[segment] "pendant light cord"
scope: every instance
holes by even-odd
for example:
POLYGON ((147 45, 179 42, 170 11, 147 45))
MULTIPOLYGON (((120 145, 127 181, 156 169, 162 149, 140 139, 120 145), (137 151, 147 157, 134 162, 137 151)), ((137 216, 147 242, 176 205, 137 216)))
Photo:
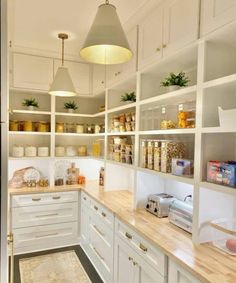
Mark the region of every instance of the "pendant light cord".
POLYGON ((62 38, 62 66, 64 66, 64 38, 62 38))
POLYGON ((105 3, 107 5, 109 5, 109 0, 106 0, 105 3))

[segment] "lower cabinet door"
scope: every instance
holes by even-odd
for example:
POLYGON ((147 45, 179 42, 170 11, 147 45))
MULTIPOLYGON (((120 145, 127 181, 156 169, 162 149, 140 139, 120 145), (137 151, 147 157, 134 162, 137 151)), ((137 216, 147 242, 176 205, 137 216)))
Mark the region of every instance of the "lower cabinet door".
POLYGON ((168 283, 199 283, 202 282, 193 276, 193 275, 186 271, 181 267, 171 260, 169 260, 168 271, 168 283))
POLYGON ((133 263, 134 257, 135 259, 135 254, 133 250, 124 242, 118 237, 116 237, 115 244, 115 259, 114 278, 114 282, 117 283, 134 283, 135 281, 135 271, 133 263))
POLYGON ((83 203, 81 203, 81 243, 82 247, 86 250, 86 252, 88 251, 89 239, 89 212, 90 212, 87 206, 83 203))

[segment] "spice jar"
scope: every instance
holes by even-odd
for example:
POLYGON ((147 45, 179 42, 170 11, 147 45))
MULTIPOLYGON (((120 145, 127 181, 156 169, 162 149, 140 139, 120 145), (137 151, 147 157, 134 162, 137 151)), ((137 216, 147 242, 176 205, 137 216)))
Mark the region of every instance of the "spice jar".
POLYGON ((43 121, 40 121, 38 124, 37 131, 40 132, 47 132, 47 127, 48 129, 47 125, 47 122, 43 121))
POLYGON ((9 130, 12 131, 18 131, 19 129, 19 124, 18 120, 12 120, 11 119, 10 124, 9 130))
POLYGON ((24 147, 19 145, 14 145, 12 149, 12 156, 15 157, 23 157, 24 155, 24 147))
POLYGON ((101 129, 100 125, 98 124, 96 124, 95 127, 95 134, 96 134, 100 133, 101 129))
POLYGON ((58 122, 56 124, 56 132, 61 133, 65 132, 64 131, 64 123, 58 122))
POLYGON ((75 124, 73 123, 67 123, 66 126, 66 132, 69 133, 74 133, 75 131, 75 124))
POLYGON ((28 120, 29 121, 24 121, 23 130, 26 131, 33 131, 33 125, 32 121, 28 120))
POLYGON ((82 124, 77 124, 76 127, 76 133, 84 133, 84 125, 82 124))

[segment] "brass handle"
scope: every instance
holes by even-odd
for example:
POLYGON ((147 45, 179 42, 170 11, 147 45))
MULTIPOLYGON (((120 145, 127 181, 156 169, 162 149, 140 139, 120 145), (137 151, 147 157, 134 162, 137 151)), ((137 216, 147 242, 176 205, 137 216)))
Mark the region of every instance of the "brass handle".
POLYGON ((88 199, 85 197, 82 198, 86 201, 88 199))
POLYGON ((56 216, 59 214, 57 213, 52 213, 50 214, 41 215, 37 215, 34 217, 38 218, 45 217, 56 216))
POLYGON ((106 217, 106 215, 103 211, 101 214, 103 217, 106 217))
POLYGON ((142 251, 147 252, 148 248, 147 250, 147 247, 146 247, 142 244, 140 242, 139 247, 142 251))
POLYGON ((133 264, 134 266, 138 265, 138 263, 134 261, 133 260, 133 264))
POLYGON ((42 199, 40 198, 32 198, 32 201, 40 201, 42 199))
POLYGON ((101 229, 98 229, 96 225, 93 225, 94 229, 102 236, 106 236, 105 235, 104 233, 99 230, 101 229))
POLYGON ((93 209, 98 210, 98 207, 96 206, 93 207, 95 208, 93 209))
POLYGON ((133 258, 129 256, 129 258, 128 256, 129 261, 133 261, 133 258))
POLYGON ((60 196, 53 196, 52 198, 55 200, 58 200, 62 197, 60 196))
POLYGON ((128 239, 132 239, 132 235, 131 235, 127 232, 126 231, 125 235, 128 239))
POLYGON ((156 52, 158 52, 162 50, 160 48, 156 48, 156 52))
POLYGON ((168 46, 165 44, 163 44, 162 47, 165 48, 168 46))
POLYGON ((57 233, 49 233, 51 234, 37 235, 36 234, 35 238, 41 238, 49 236, 54 236, 59 234, 57 233))
POLYGON ((94 246, 93 248, 94 250, 97 255, 104 261, 104 256, 103 258, 94 246))
POLYGON ((104 84, 104 81, 101 81, 101 84, 104 84))

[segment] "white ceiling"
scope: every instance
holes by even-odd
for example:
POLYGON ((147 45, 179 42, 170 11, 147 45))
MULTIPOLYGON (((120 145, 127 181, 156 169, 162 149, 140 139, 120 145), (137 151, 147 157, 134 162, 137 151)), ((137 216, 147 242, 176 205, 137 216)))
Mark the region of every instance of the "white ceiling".
MULTIPOLYGON (((24 47, 42 52, 60 52, 61 43, 57 38, 57 34, 60 32, 65 32, 69 34, 70 39, 66 41, 65 49, 67 55, 72 56, 78 56, 80 48, 92 23, 96 13, 98 5, 105 2, 101 0, 11 0, 9 6, 10 28, 10 38, 14 47, 24 47)), ((142 10, 144 4, 150 0, 110 0, 110 3, 115 5, 118 13, 123 24, 127 22, 130 18, 136 14, 138 10, 142 10)))

